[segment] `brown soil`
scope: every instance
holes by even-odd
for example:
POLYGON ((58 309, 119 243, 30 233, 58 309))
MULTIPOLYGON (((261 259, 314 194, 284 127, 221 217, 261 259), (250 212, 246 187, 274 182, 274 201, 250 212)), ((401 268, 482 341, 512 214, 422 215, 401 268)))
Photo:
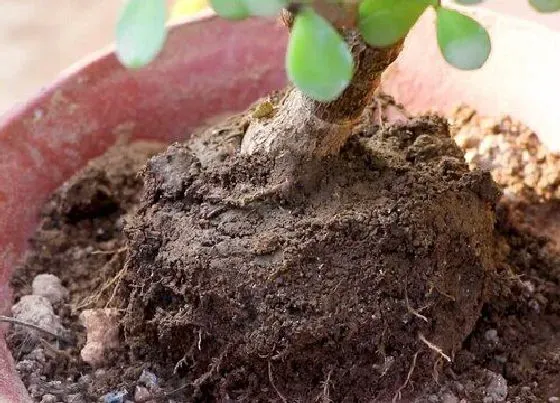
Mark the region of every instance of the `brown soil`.
POLYGON ((164 149, 160 143, 138 143, 131 146, 118 146, 92 162, 56 191, 43 208, 42 217, 22 266, 16 269, 12 281, 16 299, 23 295, 31 293, 31 281, 37 274, 48 273, 58 276, 70 292, 70 301, 56 310, 66 328, 71 330, 75 336, 76 344, 72 345, 45 342, 40 346, 27 345, 21 334, 13 333, 7 338, 18 365, 18 369, 32 396, 39 401, 44 394, 51 394, 63 401, 81 394, 87 396, 89 380, 90 367, 79 359, 79 353, 85 342, 85 332, 78 320, 79 312, 85 308, 105 305, 112 298, 114 286, 105 287, 109 279, 115 278, 124 263, 126 249, 123 227, 127 214, 131 214, 139 202, 143 181, 138 174, 148 158, 164 149))
MULTIPOLYGON (((139 385, 161 401, 390 401, 395 397, 418 402, 505 401, 518 402, 543 401, 560 393, 560 261, 554 245, 536 232, 557 210, 553 191, 533 199, 506 187, 509 196, 496 205, 499 194, 489 174, 468 170, 443 121, 434 117, 419 118, 406 125, 385 127, 367 124, 360 129, 339 156, 314 165, 284 186, 270 187, 268 181, 273 167, 265 159, 242 157, 236 154, 248 119, 242 116, 202 132, 187 145, 175 145, 151 160, 143 171, 145 184, 142 199, 138 205, 142 179, 135 175, 150 153, 117 151, 87 168, 56 193, 46 207, 40 227, 33 240, 31 252, 14 280, 17 296, 25 294, 33 276, 44 271, 58 275, 69 286, 72 301, 60 311, 66 325, 80 336, 78 346, 59 345, 56 354, 43 346, 38 349, 48 356, 41 361, 36 352, 16 356, 24 381, 37 400, 46 392, 57 396, 58 401, 69 401, 76 395, 91 402, 110 391, 126 389, 130 401, 139 385), (95 370, 78 360, 84 332, 77 324, 77 311, 86 306, 108 306, 123 308, 123 346, 107 359, 107 367, 95 370), (158 385, 149 387, 143 369, 158 375, 158 385), (127 220, 126 243, 122 229, 125 216, 127 220)), ((475 137, 484 131, 474 118, 460 121, 475 137)), ((14 337, 11 350, 17 353, 23 346, 14 337)))

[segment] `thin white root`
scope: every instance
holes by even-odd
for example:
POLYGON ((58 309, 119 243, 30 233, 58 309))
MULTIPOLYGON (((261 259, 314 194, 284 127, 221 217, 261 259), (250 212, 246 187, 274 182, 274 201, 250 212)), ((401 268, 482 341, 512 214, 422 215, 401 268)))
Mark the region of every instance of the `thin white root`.
POLYGON ((392 400, 392 403, 394 403, 400 400, 402 396, 402 392, 407 386, 410 381, 412 375, 414 371, 416 366, 417 358, 419 351, 418 351, 414 354, 413 359, 406 378, 404 384, 399 387, 392 400))
POLYGON ((268 363, 268 373, 269 381, 280 399, 283 401, 281 402, 287 403, 288 401, 280 392, 276 386, 274 382, 272 371, 272 365, 270 361, 268 363))
POLYGON ((316 402, 327 403, 331 403, 333 399, 330 399, 330 381, 332 373, 332 369, 328 374, 326 379, 322 382, 322 389, 321 391, 317 396, 314 401, 316 402))
POLYGON ((438 354, 442 357, 448 362, 452 361, 450 357, 442 351, 442 349, 427 340, 423 335, 424 334, 419 333, 418 338, 421 341, 432 350, 438 354))
POLYGON ((429 323, 429 321, 427 317, 419 313, 420 312, 410 306, 409 302, 408 295, 406 287, 405 288, 405 301, 407 309, 408 312, 413 315, 423 320, 427 323, 429 323))

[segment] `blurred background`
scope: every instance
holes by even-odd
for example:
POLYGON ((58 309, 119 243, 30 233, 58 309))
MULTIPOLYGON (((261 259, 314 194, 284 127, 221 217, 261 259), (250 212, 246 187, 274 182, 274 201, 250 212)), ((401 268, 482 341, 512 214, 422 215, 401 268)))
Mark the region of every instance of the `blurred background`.
MULTIPOLYGON (((124 0, 1 0, 0 11, 0 115, 16 104, 29 98, 43 86, 54 80, 61 71, 87 55, 111 43, 113 39, 115 25, 119 10, 123 6, 124 0)), ((548 15, 536 15, 528 5, 526 0, 489 0, 484 3, 484 7, 496 9, 522 18, 537 19, 552 28, 560 31, 560 13, 548 15)), ((203 7, 207 0, 180 0, 181 4, 176 6, 175 14, 187 14, 203 7)), ((169 6, 173 6, 173 0, 168 0, 169 6)))

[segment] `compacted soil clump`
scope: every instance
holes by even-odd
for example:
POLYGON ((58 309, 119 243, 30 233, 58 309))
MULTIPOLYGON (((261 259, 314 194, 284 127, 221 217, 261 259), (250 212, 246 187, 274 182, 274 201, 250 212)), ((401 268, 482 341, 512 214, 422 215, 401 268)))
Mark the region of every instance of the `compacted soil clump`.
MULTIPOLYGON (((9 340, 23 380, 36 401, 69 401, 146 402, 151 401, 404 402, 553 402, 560 394, 560 261, 551 225, 545 234, 540 230, 557 213, 553 181, 526 184, 526 175, 506 175, 508 161, 489 165, 491 173, 478 169, 477 161, 496 161, 496 155, 479 148, 487 134, 514 143, 516 136, 505 126, 487 128, 461 109, 452 129, 439 117, 421 117, 398 125, 363 123, 339 155, 310 164, 280 185, 271 180, 275 167, 267 158, 241 156, 238 151, 249 119, 259 119, 258 108, 201 131, 185 144, 177 144, 149 159, 160 146, 132 146, 112 152, 92 163, 59 190, 47 204, 29 253, 14 279, 17 299, 41 292, 29 286, 37 274, 48 273, 57 276, 69 293, 52 302, 52 311, 59 321, 47 335, 16 326, 9 340), (96 320, 115 330, 93 335, 96 320), (507 194, 500 201, 500 186, 507 194), (523 192, 514 184, 524 182, 523 192)), ((541 172, 554 169, 542 165, 554 160, 537 142, 534 161, 541 172)))

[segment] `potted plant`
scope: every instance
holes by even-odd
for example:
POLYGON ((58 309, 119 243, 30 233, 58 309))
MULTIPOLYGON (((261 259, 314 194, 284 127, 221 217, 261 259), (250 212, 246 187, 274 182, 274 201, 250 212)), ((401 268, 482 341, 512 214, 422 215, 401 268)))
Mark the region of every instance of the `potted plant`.
MULTIPOLYGON (((112 304, 127 311, 122 318, 126 349, 135 365, 148 363, 170 377, 168 386, 147 398, 290 400, 396 399, 409 395, 411 381, 425 381, 428 367, 441 375, 475 325, 493 284, 507 284, 496 280, 499 267, 514 262, 495 245, 504 239, 495 225, 498 192, 488 175, 468 171, 441 118, 410 119, 399 108, 389 105, 389 121, 383 121, 381 97, 366 114, 383 70, 399 55, 403 37, 429 3, 413 9, 403 29, 381 47, 367 46, 353 28, 357 6, 335 5, 335 13, 321 1, 318 9, 291 5, 285 19, 293 31, 288 57, 289 76, 309 97, 292 88, 257 103, 248 112, 194 136, 188 145, 176 145, 150 160, 144 172, 143 199, 127 225, 126 268, 112 304), (315 42, 307 43, 315 34, 327 39, 330 47, 312 53, 315 42), (316 61, 333 64, 331 71, 317 69, 316 61), (337 30, 342 30, 351 47, 346 49, 337 30)), ((114 54, 98 60, 62 81, 4 123, 2 137, 7 154, 4 203, 5 231, 4 285, 33 227, 37 211, 49 192, 87 159, 104 151, 118 136, 153 137, 176 140, 191 132, 203 119, 224 111, 237 110, 282 84, 283 28, 258 20, 232 24, 212 17, 170 30, 168 45, 155 63, 133 73, 120 68, 114 54), (227 53, 215 37, 227 38, 236 51, 227 53), (47 161, 57 161, 47 176, 41 168, 47 161), (197 52, 184 47, 185 38, 197 43, 197 52), (200 71, 212 65, 214 74, 200 71)), ((438 81, 418 69, 418 58, 407 61, 407 48, 383 86, 415 108, 442 107, 447 100, 411 102, 414 81, 428 86, 435 95, 438 81)), ((475 53, 466 58, 445 45, 457 38, 440 27, 440 44, 446 58, 463 68, 479 67, 489 54, 488 36, 480 25, 434 3, 440 18, 462 19, 476 36, 475 53)), ((162 32, 145 36, 141 53, 134 47, 119 48, 119 59, 134 64, 152 60, 163 42, 162 32)), ((449 92, 469 96, 486 90, 457 84, 449 92)), ((431 30, 426 17, 409 37, 421 39, 431 30)), ((529 50, 537 52, 547 44, 540 35, 529 50)), ((494 35, 493 15, 480 15, 494 35)), ((485 84, 490 76, 473 74, 469 78, 485 84)), ((15 380, 4 394, 15 401, 15 380)), ((365 1, 359 9, 369 18, 371 11, 365 1)), ((119 38, 136 42, 138 36, 127 37, 126 27, 119 38)), ((525 24, 511 21, 511 30, 525 24)))

